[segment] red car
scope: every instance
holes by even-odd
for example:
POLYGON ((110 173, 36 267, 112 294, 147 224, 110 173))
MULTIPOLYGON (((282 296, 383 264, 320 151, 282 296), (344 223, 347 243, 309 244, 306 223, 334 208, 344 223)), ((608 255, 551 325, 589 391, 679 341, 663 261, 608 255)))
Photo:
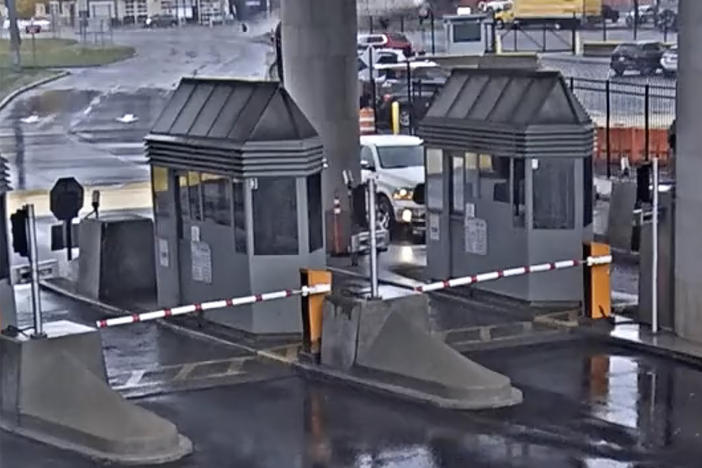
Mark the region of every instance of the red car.
POLYGON ((402 50, 406 57, 410 57, 413 53, 413 49, 412 44, 407 38, 404 34, 398 33, 386 33, 387 41, 386 45, 383 47, 388 48, 402 50))
POLYGON ((402 50, 406 57, 410 57, 413 53, 413 48, 411 43, 404 34, 398 33, 376 33, 372 34, 362 34, 358 36, 358 47, 360 51, 367 47, 380 48, 385 48, 402 50))

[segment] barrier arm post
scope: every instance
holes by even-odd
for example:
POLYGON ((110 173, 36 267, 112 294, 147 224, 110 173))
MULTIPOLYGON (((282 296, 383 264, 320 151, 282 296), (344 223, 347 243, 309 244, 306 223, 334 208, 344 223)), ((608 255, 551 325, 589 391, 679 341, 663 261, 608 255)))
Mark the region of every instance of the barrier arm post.
MULTIPOLYGON (((321 294, 301 296, 301 306, 303 330, 303 338, 301 355, 308 357, 316 362, 319 361, 321 350, 323 307, 324 299, 331 291, 321 294)), ((332 281, 332 276, 331 272, 324 270, 302 269, 300 273, 302 287, 312 287, 320 285, 330 285, 332 281)))
MULTIPOLYGON (((592 319, 599 319, 608 318, 611 314, 611 288, 610 267, 610 263, 600 263, 588 262, 589 268, 584 268, 585 292, 585 310, 588 317, 592 319)), ((588 258, 600 258, 609 257, 611 253, 609 245, 605 244, 593 242, 585 245, 588 258)))

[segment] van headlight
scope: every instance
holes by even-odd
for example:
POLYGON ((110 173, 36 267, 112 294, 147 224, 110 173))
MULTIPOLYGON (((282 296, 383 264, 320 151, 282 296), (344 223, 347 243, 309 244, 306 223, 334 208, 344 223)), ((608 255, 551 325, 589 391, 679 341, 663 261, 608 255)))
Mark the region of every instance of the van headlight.
POLYGON ((413 189, 409 188, 399 188, 393 192, 393 199, 398 200, 410 200, 410 202, 413 198, 413 189))

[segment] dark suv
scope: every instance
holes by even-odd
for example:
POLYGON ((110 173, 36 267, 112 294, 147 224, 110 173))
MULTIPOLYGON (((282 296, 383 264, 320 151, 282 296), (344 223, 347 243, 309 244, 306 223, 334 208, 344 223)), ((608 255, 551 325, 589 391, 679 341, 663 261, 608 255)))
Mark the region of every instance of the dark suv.
POLYGON ((651 75, 656 73, 661 67, 661 59, 665 49, 664 45, 658 42, 649 41, 651 42, 639 42, 623 43, 617 46, 611 57, 611 68, 617 76, 622 76, 627 70, 635 70, 644 75, 651 75))

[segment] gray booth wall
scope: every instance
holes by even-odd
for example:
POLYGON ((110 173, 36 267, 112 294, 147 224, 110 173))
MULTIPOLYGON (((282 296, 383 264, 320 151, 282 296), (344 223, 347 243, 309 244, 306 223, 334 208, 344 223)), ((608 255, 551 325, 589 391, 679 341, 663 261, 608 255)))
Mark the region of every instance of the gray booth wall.
MULTIPOLYGON (((223 186, 232 209, 229 215, 224 214, 225 224, 215 222, 211 216, 182 216, 182 203, 193 201, 182 195, 181 187, 193 173, 153 165, 152 173, 155 196, 154 206, 156 223, 155 250, 159 305, 165 307, 229 298, 300 287, 300 268, 323 268, 326 264, 323 234, 317 237, 318 247, 310 253, 307 182, 305 177, 287 177, 295 186, 295 212, 284 215, 286 207, 273 200, 261 200, 262 208, 280 216, 281 225, 286 225, 285 217, 297 216, 296 254, 268 255, 257 254, 254 231, 254 199, 256 190, 267 178, 251 178, 237 181, 227 176, 211 175, 226 181, 223 186)), ((207 319, 253 333, 288 333, 301 331, 300 298, 293 297, 283 300, 206 312, 207 319)), ((318 214, 320 229, 324 229, 321 210, 318 214)))
MULTIPOLYGON (((536 229, 534 222, 534 196, 533 183, 536 170, 532 166, 533 158, 514 158, 503 196, 507 202, 495 202, 494 195, 503 180, 480 176, 477 170, 467 171, 467 157, 463 159, 463 166, 456 164, 457 171, 453 171, 454 159, 460 160, 466 152, 427 148, 427 197, 428 221, 427 242, 428 272, 432 279, 465 276, 507 268, 560 260, 581 259, 583 254, 582 240, 592 239, 591 223, 583 227, 584 217, 583 197, 584 187, 583 159, 571 158, 556 158, 560 161, 572 162, 572 186, 563 188, 570 195, 569 206, 570 229, 536 229), (520 221, 515 220, 514 187, 512 178, 517 164, 523 164, 524 174, 520 221), (475 223, 469 229, 466 224, 477 222, 484 227, 486 237, 480 240, 474 231, 475 223), (436 163, 431 163, 432 152, 436 158, 440 151, 442 174, 436 174, 436 163), (441 203, 434 197, 440 194, 441 203), (441 188, 435 185, 441 179, 441 188), (453 190, 460 185, 463 190, 453 190)), ((480 289, 532 302, 581 302, 583 297, 583 280, 581 268, 504 279, 480 284, 480 289)))

